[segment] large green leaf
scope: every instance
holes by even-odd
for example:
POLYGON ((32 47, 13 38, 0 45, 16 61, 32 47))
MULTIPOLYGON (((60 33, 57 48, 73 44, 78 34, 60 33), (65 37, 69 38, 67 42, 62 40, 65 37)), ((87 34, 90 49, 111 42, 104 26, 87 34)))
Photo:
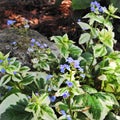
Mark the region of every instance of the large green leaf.
MULTIPOLYGON (((27 98, 24 94, 18 93, 14 94, 12 94, 5 99, 0 105, 0 115, 6 111, 11 105, 16 105, 16 103, 20 100, 27 99, 27 98)), ((1 119, 0 118, 0 120, 1 120, 1 119)), ((7 120, 8 120, 8 119, 7 118, 7 120)))
POLYGON ((82 94, 84 95, 77 96, 74 98, 75 104, 79 105, 79 107, 86 107, 84 108, 88 107, 89 108, 88 111, 84 112, 88 117, 89 118, 92 120, 100 120, 101 114, 101 112, 103 108, 102 109, 102 104, 100 103, 96 97, 88 94, 82 94))
MULTIPOLYGON (((28 103, 26 99, 22 99, 24 100, 19 100, 16 105, 12 105, 8 107, 6 111, 2 114, 0 120, 31 120, 33 116, 31 113, 25 111, 25 108, 28 103)), ((0 110, 2 110, 1 108, 0 110)))
POLYGON ((57 120, 57 118, 52 108, 46 105, 42 105, 44 106, 41 106, 41 118, 44 120, 57 120))
POLYGON ((74 105, 75 103, 76 107, 80 107, 80 111, 82 106, 83 107, 85 108, 87 107, 89 108, 85 111, 82 112, 91 120, 103 120, 108 113, 112 108, 114 104, 117 105, 118 105, 117 101, 113 95, 111 94, 104 93, 102 92, 98 92, 100 93, 88 94, 87 93, 82 95, 76 96, 74 98, 74 105))

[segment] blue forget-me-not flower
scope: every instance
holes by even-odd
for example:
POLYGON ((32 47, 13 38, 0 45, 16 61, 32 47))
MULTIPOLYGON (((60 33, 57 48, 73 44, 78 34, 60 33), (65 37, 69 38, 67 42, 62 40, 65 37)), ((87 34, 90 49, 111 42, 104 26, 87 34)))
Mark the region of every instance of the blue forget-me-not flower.
POLYGON ((63 98, 66 98, 70 96, 69 92, 67 91, 66 91, 62 94, 63 98))
POLYGON ((64 82, 66 83, 68 87, 72 87, 73 85, 73 83, 69 81, 64 82))
POLYGON ((51 96, 49 97, 51 102, 55 102, 56 98, 56 96, 51 96))
POLYGON ((12 25, 17 21, 13 20, 7 20, 7 24, 8 26, 12 25))

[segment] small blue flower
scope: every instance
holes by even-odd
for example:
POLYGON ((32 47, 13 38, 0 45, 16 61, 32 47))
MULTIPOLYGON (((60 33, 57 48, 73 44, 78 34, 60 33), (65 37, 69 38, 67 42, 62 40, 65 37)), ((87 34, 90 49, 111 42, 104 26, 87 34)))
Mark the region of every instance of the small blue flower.
POLYGON ((34 45, 34 43, 31 43, 30 46, 33 47, 34 45))
POLYGON ((49 80, 54 76, 52 75, 50 75, 50 74, 46 76, 46 79, 49 80))
POLYGON ((7 20, 7 24, 8 26, 12 25, 17 21, 13 20, 7 20))
POLYGON ((62 94, 63 98, 66 98, 70 96, 69 92, 67 91, 62 94))
POLYGON ((69 114, 67 117, 67 120, 72 120, 71 116, 69 114))
POLYGON ((48 46, 45 42, 43 45, 46 49, 48 46))
POLYGON ((15 45, 18 43, 15 41, 10 44, 15 45))
POLYGON ((1 74, 2 72, 4 74, 6 71, 3 67, 1 70, 1 74))
POLYGON ((41 49, 45 48, 42 44, 40 47, 41 49))
POLYGON ((74 60, 74 68, 79 68, 80 66, 79 65, 79 61, 78 60, 74 60))
POLYGON ((17 72, 15 71, 13 73, 15 76, 17 72))
POLYGON ((66 83, 68 87, 72 87, 73 85, 73 83, 69 81, 64 82, 66 83))
POLYGON ((37 46, 41 47, 40 46, 42 45, 38 42, 39 41, 35 42, 37 46))
POLYGON ((8 61, 12 60, 10 59, 12 58, 7 58, 8 61))
POLYGON ((62 115, 66 115, 66 112, 64 110, 60 110, 60 112, 62 115))
POLYGON ((83 68, 79 67, 78 69, 82 74, 84 72, 83 68))
POLYGON ((13 88, 11 86, 7 86, 8 91, 9 91, 13 88))
POLYGON ((95 7, 91 6, 93 7, 90 8, 92 12, 95 12, 95 7))
POLYGON ((94 1, 94 5, 98 8, 100 7, 100 3, 99 3, 96 1, 94 1))
POLYGON ((0 63, 4 62, 2 61, 4 60, 0 60, 0 63))
POLYGON ((60 72, 63 73, 65 72, 65 69, 70 70, 70 66, 66 64, 62 64, 64 65, 60 65, 60 72))
POLYGON ((78 22, 81 22, 81 19, 78 19, 78 22))
POLYGON ((74 61, 72 57, 68 57, 66 60, 66 62, 71 63, 75 62, 74 61))
POLYGON ((31 40, 31 43, 35 43, 36 41, 33 37, 31 40))
POLYGON ((49 97, 51 102, 55 102, 56 98, 56 96, 51 96, 49 97))
POLYGON ((103 10, 101 6, 100 6, 98 10, 99 12, 103 12, 103 10))

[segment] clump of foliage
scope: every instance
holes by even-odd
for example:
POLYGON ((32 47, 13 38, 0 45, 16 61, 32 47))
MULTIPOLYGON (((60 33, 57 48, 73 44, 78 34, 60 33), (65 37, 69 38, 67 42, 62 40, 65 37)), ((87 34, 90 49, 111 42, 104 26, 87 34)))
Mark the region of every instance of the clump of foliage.
POLYGON ((61 54, 58 56, 54 55, 50 49, 48 48, 46 44, 42 45, 34 39, 31 40, 31 48, 28 49, 29 54, 31 55, 33 64, 34 70, 30 70, 30 68, 26 66, 21 66, 21 63, 14 58, 9 58, 9 54, 4 55, 0 51, 0 69, 1 73, 0 86, 0 96, 0 119, 3 120, 54 120, 108 120, 113 119, 117 120, 120 119, 120 79, 119 80, 120 72, 120 52, 114 50, 114 44, 117 42, 114 38, 113 26, 111 21, 114 17, 119 19, 119 17, 115 15, 117 9, 111 4, 108 9, 102 6, 96 1, 91 3, 91 12, 84 16, 83 19, 87 19, 89 23, 80 21, 80 19, 78 23, 83 31, 79 39, 79 47, 75 45, 73 41, 68 38, 67 34, 60 36, 52 36, 51 39, 55 42, 58 47, 61 54))

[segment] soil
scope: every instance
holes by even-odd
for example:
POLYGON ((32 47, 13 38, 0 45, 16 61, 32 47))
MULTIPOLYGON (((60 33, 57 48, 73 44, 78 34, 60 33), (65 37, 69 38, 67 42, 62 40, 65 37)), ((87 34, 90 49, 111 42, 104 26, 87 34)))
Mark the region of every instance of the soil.
MULTIPOLYGON (((0 30, 4 29, 4 28, 8 27, 7 24, 6 25, 8 19, 16 20, 17 21, 15 25, 18 27, 22 26, 23 24, 23 22, 26 18, 29 22, 30 28, 36 30, 40 33, 48 38, 54 35, 62 35, 66 33, 68 34, 69 38, 76 42, 77 44, 81 31, 81 30, 77 23, 78 18, 81 18, 84 14, 85 16, 86 12, 85 10, 81 12, 82 11, 73 11, 71 7, 71 0, 63 0, 63 1, 60 5, 56 5, 55 2, 55 0, 41 0, 42 2, 41 1, 38 5, 38 2, 33 3, 35 2, 28 3, 24 1, 30 1, 28 0, 20 0, 22 1, 18 0, 19 2, 8 4, 9 3, 0 2, 0 30)), ((116 35, 115 37, 118 41, 120 38, 119 33, 120 33, 117 29, 120 22, 119 20, 114 22, 115 29, 116 35)), ((119 40, 115 47, 115 49, 116 49, 120 50, 119 45, 119 43, 120 45, 119 40)), ((10 0, 5 0, 8 1, 10 0)), ((36 0, 31 0, 34 1, 36 0)))

